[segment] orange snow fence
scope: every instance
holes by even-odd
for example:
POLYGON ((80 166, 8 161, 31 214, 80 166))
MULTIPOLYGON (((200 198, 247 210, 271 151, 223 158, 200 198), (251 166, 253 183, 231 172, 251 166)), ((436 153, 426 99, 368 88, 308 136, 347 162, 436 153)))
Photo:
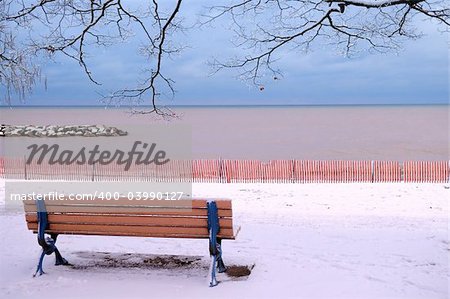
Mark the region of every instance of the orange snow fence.
POLYGON ((408 161, 404 162, 392 161, 353 161, 333 160, 329 161, 305 160, 272 160, 268 161, 252 160, 224 160, 220 159, 190 160, 173 160, 169 163, 157 166, 153 164, 147 165, 131 165, 128 171, 124 171, 123 165, 114 164, 100 165, 75 164, 65 165, 43 163, 39 164, 34 161, 28 165, 23 158, 0 158, 0 177, 11 179, 44 180, 108 181, 138 181, 171 182, 226 183, 338 183, 365 182, 427 182, 431 183, 444 182, 449 182, 450 170, 449 161, 408 161))
POLYGON ((373 161, 373 182, 398 182, 402 181, 401 167, 401 163, 396 161, 373 161))
POLYGON ((352 182, 371 182, 371 161, 312 161, 304 160, 306 161, 296 160, 294 172, 295 176, 295 180, 299 182, 312 183, 324 182, 327 183, 352 182))
POLYGON ((404 163, 404 182, 428 182, 432 183, 443 182, 449 182, 449 161, 409 161, 404 163))

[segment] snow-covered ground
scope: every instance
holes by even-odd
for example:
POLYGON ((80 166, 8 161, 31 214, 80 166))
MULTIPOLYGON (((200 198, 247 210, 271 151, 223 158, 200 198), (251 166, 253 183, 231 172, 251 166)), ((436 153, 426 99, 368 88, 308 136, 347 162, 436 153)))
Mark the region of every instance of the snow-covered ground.
MULTIPOLYGON (((2 242, 0 255, 1 267, 0 298, 81 298, 284 298, 288 297, 307 298, 449 298, 449 215, 448 204, 450 191, 448 184, 193 184, 194 196, 212 198, 232 198, 235 222, 242 227, 236 241, 223 241, 224 258, 225 264, 255 266, 247 279, 236 280, 220 274, 221 283, 215 289, 207 286, 208 249, 206 240, 134 238, 128 237, 62 236, 58 240, 59 249, 75 267, 54 267, 52 257, 46 259, 44 270, 49 274, 32 279, 40 250, 35 237, 26 227, 23 213, 1 211, 0 224, 2 242), (158 267, 156 260, 168 265, 158 267), (185 261, 173 264, 173 260, 185 261)), ((4 181, 0 181, 0 197, 4 197, 4 181)))

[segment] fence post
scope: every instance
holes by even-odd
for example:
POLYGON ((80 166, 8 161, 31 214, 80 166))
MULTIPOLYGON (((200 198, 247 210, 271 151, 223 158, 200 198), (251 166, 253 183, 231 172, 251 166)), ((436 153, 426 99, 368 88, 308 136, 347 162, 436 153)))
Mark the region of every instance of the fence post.
POLYGON ((95 179, 95 161, 92 165, 92 174, 91 181, 94 181, 95 179))
POLYGON ((24 179, 26 180, 28 179, 27 172, 27 163, 25 155, 24 158, 24 179))
POLYGON ((400 180, 401 182, 405 182, 405 177, 404 162, 402 161, 399 162, 400 174, 400 180))
POLYGON ((291 178, 291 183, 295 183, 295 178, 296 170, 295 163, 296 165, 295 160, 295 159, 290 160, 292 161, 292 165, 291 178))
POLYGON ((223 158, 219 157, 218 166, 218 175, 219 183, 223 183, 224 182, 223 173, 223 168, 222 159, 223 158))
POLYGON ((375 179, 375 161, 373 160, 371 160, 371 182, 374 183, 375 179))
POLYGON ((447 163, 448 175, 447 179, 447 183, 450 183, 450 159, 447 163))

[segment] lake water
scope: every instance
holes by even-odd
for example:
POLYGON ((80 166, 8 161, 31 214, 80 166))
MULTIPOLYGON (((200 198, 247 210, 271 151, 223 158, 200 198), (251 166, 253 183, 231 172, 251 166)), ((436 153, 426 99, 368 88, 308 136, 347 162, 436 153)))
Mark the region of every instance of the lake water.
POLYGON ((449 160, 449 105, 431 105, 429 106, 287 106, 265 107, 176 107, 172 110, 177 113, 178 118, 167 120, 158 119, 153 115, 130 115, 127 109, 107 109, 94 107, 50 108, 0 108, 0 122, 7 124, 33 124, 37 125, 56 124, 94 124, 117 125, 166 123, 186 125, 192 128, 192 147, 194 158, 260 159, 265 160, 275 159, 356 160, 449 160))

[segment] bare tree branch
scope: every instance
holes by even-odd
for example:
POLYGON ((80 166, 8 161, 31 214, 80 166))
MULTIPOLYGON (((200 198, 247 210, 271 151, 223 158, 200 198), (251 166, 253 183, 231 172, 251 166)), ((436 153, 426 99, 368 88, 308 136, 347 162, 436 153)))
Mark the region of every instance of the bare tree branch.
POLYGON ((150 90, 152 109, 148 111, 143 111, 140 113, 153 113, 165 115, 168 113, 158 108, 157 104, 157 100, 160 95, 156 87, 157 81, 162 81, 169 89, 173 97, 175 93, 173 86, 174 82, 170 79, 165 77, 162 73, 162 67, 163 55, 166 50, 164 48, 168 31, 172 25, 175 18, 181 6, 182 0, 178 0, 172 12, 166 20, 162 19, 159 12, 158 3, 154 0, 153 0, 154 6, 154 17, 160 29, 159 34, 154 40, 152 38, 152 45, 156 52, 156 68, 152 70, 150 80, 143 87, 132 89, 126 89, 115 92, 111 97, 112 99, 119 98, 139 98, 148 91, 150 90))
MULTIPOLYGON (((182 0, 133 2, 125 0, 0 0, 0 85, 4 86, 6 102, 10 102, 14 93, 21 99, 31 92, 40 75, 39 65, 41 60, 63 55, 77 62, 89 80, 95 84, 101 85, 89 56, 92 47, 108 47, 138 34, 143 43, 140 53, 145 56, 144 79, 129 87, 115 91, 103 99, 107 103, 149 103, 152 109, 140 113, 153 113, 170 116, 172 113, 159 107, 160 102, 175 96, 174 82, 168 75, 166 60, 182 50, 182 46, 175 46, 172 42, 176 33, 184 30, 178 22, 182 0)), ((225 62, 219 59, 213 60, 214 72, 227 68, 238 70, 239 77, 260 86, 268 73, 272 79, 279 79, 282 72, 275 67, 277 61, 286 51, 305 52, 315 48, 331 45, 348 56, 355 55, 358 51, 385 52, 398 49, 404 40, 420 37, 412 21, 418 17, 433 20, 448 31, 450 27, 450 1, 444 0, 227 0, 227 5, 218 4, 209 8, 202 18, 201 25, 210 24, 223 18, 229 17, 232 29, 236 36, 234 43, 241 54, 225 62)))
MULTIPOLYGON (((39 54, 45 54, 51 57, 59 53, 78 62, 88 79, 95 84, 100 85, 100 81, 95 78, 89 62, 89 50, 94 46, 108 46, 124 40, 135 34, 143 35, 144 39, 145 56, 148 61, 148 77, 134 87, 113 92, 110 96, 106 96, 104 100, 120 102, 130 99, 140 103, 146 99, 152 107, 151 111, 161 115, 165 113, 156 105, 165 88, 169 90, 170 97, 174 96, 173 80, 165 76, 162 72, 162 66, 167 55, 179 52, 181 48, 174 48, 168 41, 180 27, 175 21, 183 0, 173 0, 172 5, 166 2, 162 5, 156 0, 144 4, 144 8, 125 0, 91 0, 87 1, 65 0, 38 0, 22 2, 22 0, 0 0, 0 34, 14 36, 13 32, 30 32, 29 36, 20 36, 21 44, 8 43, 9 48, 20 49, 26 49, 21 56, 7 57, 10 50, 4 49, 1 58, 1 83, 9 86, 7 97, 13 91, 22 91, 23 97, 33 87, 38 71, 31 62, 37 59, 39 54), (6 69, 11 70, 11 65, 16 65, 21 61, 22 77, 28 78, 23 86, 12 85, 12 73, 6 73, 6 69), (36 26, 40 30, 33 30, 36 26)), ((17 68, 14 74, 18 75, 17 68)))
POLYGON ((443 0, 265 0, 238 0, 227 6, 219 5, 208 8, 207 12, 203 17, 202 25, 209 24, 221 18, 229 17, 232 22, 232 27, 235 33, 235 45, 242 50, 244 54, 224 62, 216 58, 212 63, 214 73, 227 68, 239 70, 237 76, 244 80, 248 80, 257 86, 261 86, 263 77, 279 78, 280 71, 274 68, 274 63, 284 51, 309 51, 313 46, 320 47, 327 44, 334 45, 348 56, 354 55, 357 51, 386 52, 398 49, 404 39, 414 39, 420 36, 412 25, 413 18, 419 15, 424 16, 441 24, 448 31, 450 27, 450 2, 443 0))

